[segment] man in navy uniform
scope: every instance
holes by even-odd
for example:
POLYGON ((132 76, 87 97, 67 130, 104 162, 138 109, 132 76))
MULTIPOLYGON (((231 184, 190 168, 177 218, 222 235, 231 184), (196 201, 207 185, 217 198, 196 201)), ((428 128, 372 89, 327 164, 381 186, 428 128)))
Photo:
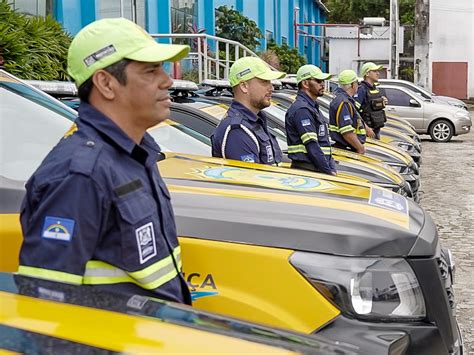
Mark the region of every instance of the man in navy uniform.
POLYGON ((231 66, 229 74, 229 80, 233 89, 234 99, 225 117, 216 128, 211 138, 212 142, 212 156, 217 157, 271 165, 278 165, 282 159, 282 153, 275 138, 268 130, 266 116, 261 110, 269 106, 273 88, 271 80, 282 78, 286 73, 274 71, 260 58, 252 57, 242 57, 231 66))
POLYGON ((303 65, 297 72, 296 79, 298 86, 298 93, 295 101, 288 110, 285 117, 285 124, 287 136, 288 150, 288 156, 292 161, 291 167, 301 169, 336 175, 335 163, 331 153, 331 145, 329 135, 329 131, 327 122, 321 114, 316 99, 324 94, 325 89, 324 80, 330 79, 331 75, 323 72, 317 66, 311 65, 303 65))
POLYGON ((371 62, 367 62, 362 66, 360 75, 363 79, 358 88, 358 91, 354 97, 357 108, 363 119, 366 124, 367 136, 378 139, 380 139, 380 130, 384 125, 386 121, 386 117, 384 109, 386 104, 386 99, 377 88, 378 82, 380 75, 380 70, 384 67, 371 62))
POLYGON ((167 90, 173 83, 163 68, 163 61, 175 61, 187 56, 189 46, 159 44, 141 28, 129 20, 118 18, 95 21, 82 29, 72 41, 68 55, 68 71, 78 87, 81 102, 78 120, 48 155, 26 185, 26 195, 22 205, 21 222, 24 238, 20 256, 19 274, 73 284, 93 286, 119 292, 145 295, 183 303, 191 303, 189 290, 181 273, 181 255, 169 193, 156 164, 160 156, 160 148, 146 130, 169 117, 171 103, 167 90))
POLYGON ((355 101, 353 97, 356 93, 358 88, 358 78, 356 73, 352 70, 343 70, 338 77, 339 86, 334 92, 335 96, 331 102, 329 111, 330 119, 329 126, 331 137, 335 142, 334 146, 340 148, 354 151, 361 154, 365 154, 365 148, 364 144, 366 140, 366 134, 365 125, 355 106, 355 101))

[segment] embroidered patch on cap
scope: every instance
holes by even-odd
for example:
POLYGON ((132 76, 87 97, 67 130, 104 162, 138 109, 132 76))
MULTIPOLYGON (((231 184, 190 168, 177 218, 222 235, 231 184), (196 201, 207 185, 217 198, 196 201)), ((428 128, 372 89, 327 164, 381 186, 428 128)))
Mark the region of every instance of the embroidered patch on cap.
POLYGON ((305 119, 301 121, 301 124, 304 128, 304 126, 308 126, 311 125, 310 119, 305 119))
POLYGON ((251 69, 249 68, 246 69, 236 74, 236 77, 239 79, 249 73, 251 73, 251 69))
POLYGON ((44 238, 63 241, 70 241, 72 237, 75 223, 75 220, 51 216, 46 216, 44 222, 42 232, 42 237, 44 238))
POLYGON ((243 155, 240 157, 241 161, 245 162, 249 162, 254 163, 255 161, 255 155, 251 154, 247 154, 249 155, 243 155))
POLYGON ((112 54, 116 52, 116 51, 115 47, 111 44, 93 53, 84 59, 84 62, 88 68, 90 66, 93 64, 103 58, 112 54))
POLYGON ((157 254, 156 244, 153 224, 154 223, 150 222, 136 229, 136 237, 138 250, 139 252, 140 264, 144 263, 157 254))

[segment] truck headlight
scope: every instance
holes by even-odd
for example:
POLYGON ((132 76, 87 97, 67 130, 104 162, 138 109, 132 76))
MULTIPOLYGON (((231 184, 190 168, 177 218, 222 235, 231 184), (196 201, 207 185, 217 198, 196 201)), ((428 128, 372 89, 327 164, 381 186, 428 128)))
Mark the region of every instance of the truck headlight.
POLYGON ((401 141, 393 141, 392 144, 398 147, 407 152, 413 150, 414 146, 410 143, 405 142, 401 141))
POLYGON ((342 312, 351 317, 367 320, 399 321, 400 319, 407 320, 420 320, 426 316, 425 304, 420 286, 414 273, 406 261, 398 258, 360 258, 325 255, 305 252, 295 252, 290 258, 290 263, 307 278, 318 291, 336 305, 342 312))

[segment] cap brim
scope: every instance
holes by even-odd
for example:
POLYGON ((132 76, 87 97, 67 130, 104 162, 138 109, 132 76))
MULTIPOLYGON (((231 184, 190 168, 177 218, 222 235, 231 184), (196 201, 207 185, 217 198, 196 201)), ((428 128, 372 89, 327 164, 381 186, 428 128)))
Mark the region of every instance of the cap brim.
POLYGON ((286 76, 286 73, 277 71, 270 70, 255 76, 256 77, 263 80, 271 80, 280 79, 286 76))
POLYGON ((334 75, 327 73, 320 73, 312 77, 319 80, 326 80, 332 77, 334 75))
POLYGON ((156 42, 152 42, 154 43, 124 57, 135 61, 148 62, 152 62, 177 61, 187 56, 190 50, 190 47, 186 45, 162 44, 156 42))

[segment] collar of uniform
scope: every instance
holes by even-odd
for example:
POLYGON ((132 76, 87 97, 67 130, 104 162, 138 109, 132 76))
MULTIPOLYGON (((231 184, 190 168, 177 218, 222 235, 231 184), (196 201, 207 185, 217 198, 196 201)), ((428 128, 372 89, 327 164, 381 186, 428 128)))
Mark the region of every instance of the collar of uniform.
POLYGON ((300 90, 299 90, 297 94, 297 98, 298 97, 304 100, 311 106, 314 108, 317 108, 318 106, 315 100, 314 100, 307 94, 304 91, 300 90))
POLYGON ((239 111, 239 113, 243 114, 245 118, 247 118, 249 121, 256 122, 260 119, 262 119, 262 117, 258 115, 256 115, 245 106, 239 102, 235 100, 233 100, 231 104, 230 110, 231 109, 233 109, 239 111))
POLYGON ((376 87, 375 83, 374 85, 372 85, 368 82, 365 80, 361 82, 363 83, 362 84, 366 86, 370 89, 372 90, 376 88, 376 87))
POLYGON ((347 93, 346 91, 339 87, 334 91, 334 95, 339 96, 341 95, 349 101, 354 103, 354 98, 347 93))
POLYGON ((160 148, 149 134, 145 133, 145 134, 139 146, 109 118, 91 105, 86 103, 81 103, 79 107, 79 116, 78 120, 85 122, 92 126, 95 129, 108 138, 129 154, 132 155, 133 152, 136 146, 147 151, 147 152, 156 155, 160 152, 160 148))

